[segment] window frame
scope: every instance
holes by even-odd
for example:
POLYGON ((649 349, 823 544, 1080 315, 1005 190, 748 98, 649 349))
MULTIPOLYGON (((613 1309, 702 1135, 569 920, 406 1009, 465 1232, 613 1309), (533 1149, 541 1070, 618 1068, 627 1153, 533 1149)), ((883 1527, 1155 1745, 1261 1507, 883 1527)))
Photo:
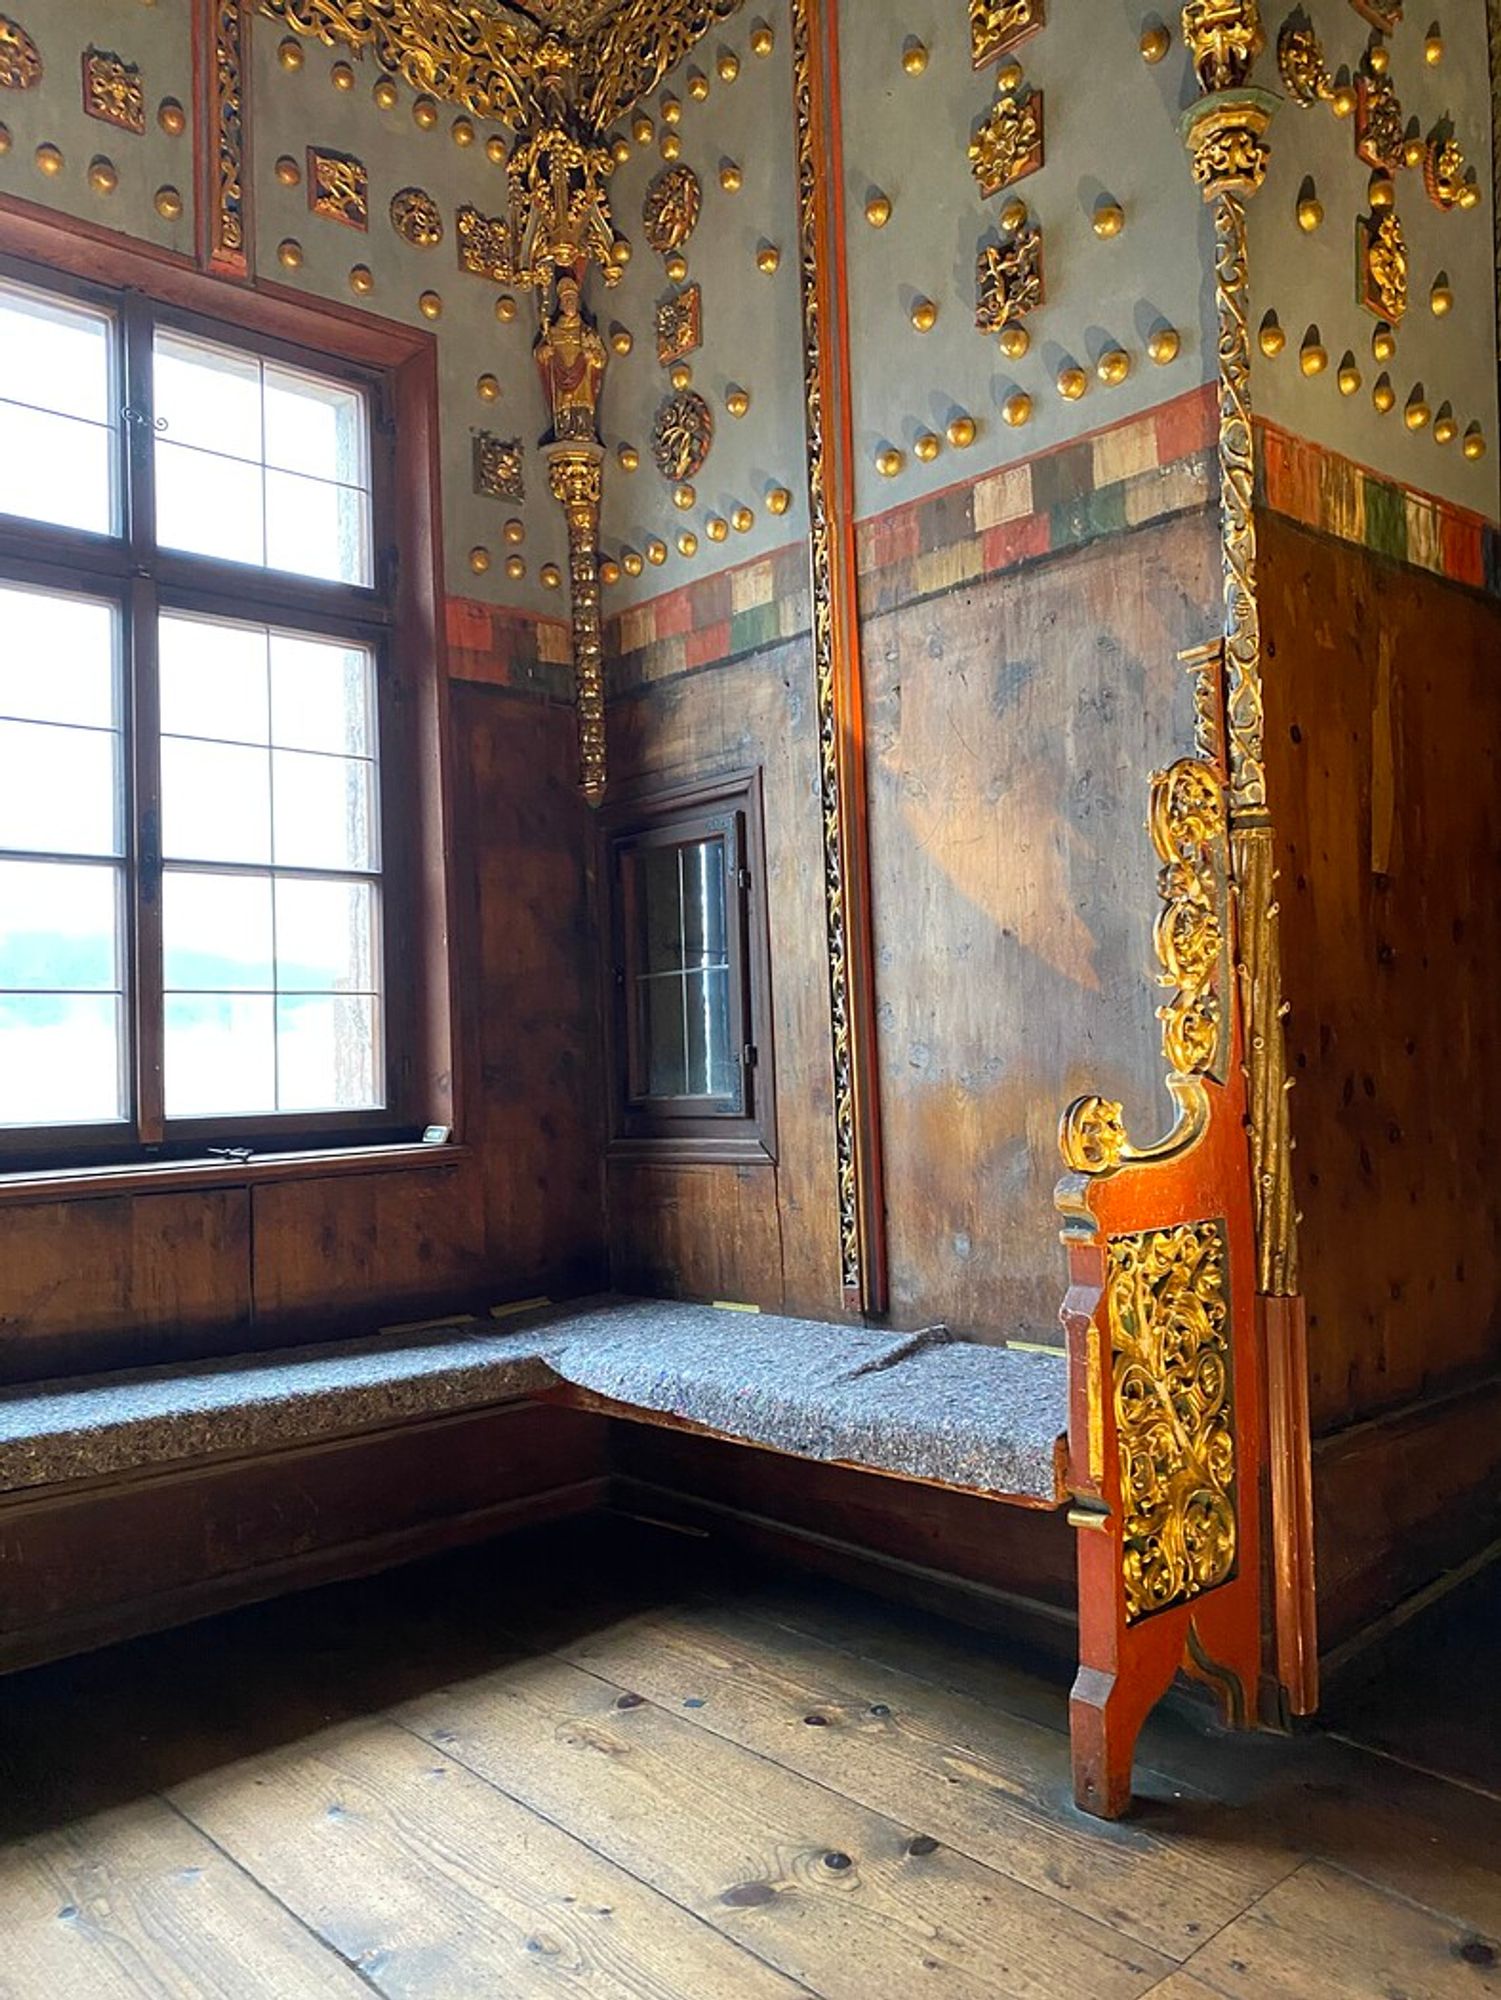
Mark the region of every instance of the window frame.
POLYGON ((776 1138, 769 943, 765 898, 765 845, 760 769, 742 769, 701 780, 633 792, 609 804, 600 815, 599 869, 608 920, 600 926, 604 952, 606 1059, 610 1099, 609 1155, 691 1163, 776 1159, 776 1138), (638 1092, 638 1014, 636 1002, 635 943, 622 862, 631 854, 698 841, 723 832, 729 838, 727 937, 733 1031, 738 1034, 743 1103, 737 1110, 704 1111, 702 1098, 650 1098, 638 1092))
POLYGON ((413 1141, 435 1124, 452 1133, 457 1122, 447 854, 446 715, 436 497, 436 370, 433 338, 378 321, 351 338, 355 315, 286 293, 267 297, 128 245, 101 251, 93 231, 51 226, 42 259, 24 220, 0 208, 0 278, 115 315, 117 532, 104 534, 0 515, 0 580, 114 602, 121 620, 120 707, 125 763, 123 932, 128 1116, 124 1123, 7 1128, 0 1132, 0 1178, 59 1167, 86 1171, 206 1159, 231 1148, 256 1155, 366 1148, 413 1141), (385 1103, 374 1109, 166 1119, 162 1097, 161 874, 155 620, 165 610, 346 638, 371 650, 374 668, 383 979, 379 1003, 385 1103), (155 548, 150 349, 158 326, 359 388, 366 400, 370 467, 371 583, 353 585, 155 548), (440 957, 415 981, 391 977, 391 968, 434 949, 440 957))

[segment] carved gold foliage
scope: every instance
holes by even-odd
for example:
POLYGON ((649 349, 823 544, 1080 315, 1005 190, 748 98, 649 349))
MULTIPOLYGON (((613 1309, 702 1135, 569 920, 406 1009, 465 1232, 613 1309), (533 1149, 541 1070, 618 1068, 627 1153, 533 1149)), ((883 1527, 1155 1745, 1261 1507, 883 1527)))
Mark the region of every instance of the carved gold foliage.
POLYGON ((622 0, 579 46, 580 103, 588 127, 598 134, 624 116, 661 81, 712 27, 732 16, 741 0, 622 0))
POLYGON ((1359 296, 1361 305, 1378 318, 1396 326, 1404 317, 1409 303, 1408 255, 1402 223, 1395 209, 1387 209, 1359 222, 1359 296))
POLYGON ((652 447, 654 460, 663 477, 674 482, 692 479, 701 471, 707 459, 714 438, 714 420, 709 405, 697 391, 689 390, 667 399, 657 411, 653 428, 652 447))
POLYGON ((1234 1399, 1226 1239, 1222 1222, 1209 1220, 1109 1239, 1107 1247, 1106 1306, 1111 1352, 1111 1384, 1122 1492, 1123 1581, 1128 1625, 1227 1583, 1236 1571, 1237 1541, 1234 1399))
POLYGON ((420 187, 412 186, 401 189, 393 196, 389 206, 389 215, 393 229, 402 239, 415 247, 430 248, 440 244, 445 230, 442 213, 433 197, 420 187))
POLYGON ((976 326, 984 333, 997 333, 1008 325, 1018 323, 1042 304, 1044 298, 1043 241, 1041 230, 1035 226, 1022 229, 1004 243, 981 246, 977 263, 977 297, 976 326))
POLYGON ((698 223, 702 204, 702 192, 699 178, 692 168, 682 162, 663 170, 649 184, 643 202, 643 226, 646 239, 652 249, 663 255, 682 248, 690 239, 698 223))
POLYGON ((1001 91, 989 115, 977 126, 967 152, 982 195, 990 196, 1037 171, 1044 162, 1043 94, 1037 91, 1001 91))
POLYGON ((1244 84, 1264 39, 1257 0, 1187 0, 1182 10, 1183 35, 1203 91, 1214 92, 1234 89, 1244 84))
POLYGON ((0 88, 27 89, 36 86, 44 76, 42 58, 34 40, 19 22, 0 14, 0 88))
POLYGON ((1450 130, 1442 137, 1436 136, 1430 140, 1425 150, 1423 168, 1425 188, 1434 205, 1447 212, 1457 206, 1464 191, 1467 175, 1467 162, 1462 146, 1450 130))
POLYGON ((1193 177, 1208 201, 1224 195, 1239 196, 1254 194, 1262 186, 1270 161, 1270 149, 1264 138, 1270 119, 1270 109, 1250 97, 1213 98, 1189 121, 1188 136, 1193 177))
POLYGON ((476 430, 473 434, 474 489, 477 495, 517 502, 525 499, 522 443, 519 438, 506 439, 486 430, 476 430))
POLYGON ((550 489, 565 515, 569 542, 575 688, 581 790, 592 804, 603 798, 607 779, 602 636, 598 552, 602 488, 602 449, 596 445, 560 446, 553 446, 548 459, 550 489))
POLYGON ((700 287, 695 283, 674 294, 659 305, 656 314, 656 336, 658 361, 665 366, 697 350, 702 345, 702 303, 700 287))
POLYGON ((1400 101, 1389 77, 1361 74, 1356 81, 1355 141, 1357 154, 1370 166, 1394 173, 1403 166, 1405 154, 1405 119, 1400 101))
POLYGON ((126 61, 117 54, 90 46, 83 54, 83 108, 88 116, 140 135, 145 129, 145 99, 139 66, 126 61))
POLYGON ((1045 0, 970 0, 970 40, 973 67, 980 68, 995 60, 1045 25, 1045 0))
POLYGON ((1289 18, 1280 31, 1277 50, 1279 72, 1289 97, 1296 103, 1306 108, 1328 100, 1333 94, 1333 79, 1321 41, 1306 17, 1295 14, 1289 18))
POLYGON ((314 213, 364 231, 368 226, 368 175, 364 164, 352 155, 310 146, 307 150, 306 178, 309 207, 314 213))
POLYGON ((215 0, 212 9, 212 72, 210 86, 210 192, 207 215, 207 263, 212 270, 239 278, 248 277, 249 267, 245 228, 244 166, 244 80, 246 20, 242 0, 215 0))
POLYGON ((509 221, 504 218, 489 218, 472 205, 464 204, 457 210, 456 235, 459 269, 497 283, 513 282, 513 263, 509 221))

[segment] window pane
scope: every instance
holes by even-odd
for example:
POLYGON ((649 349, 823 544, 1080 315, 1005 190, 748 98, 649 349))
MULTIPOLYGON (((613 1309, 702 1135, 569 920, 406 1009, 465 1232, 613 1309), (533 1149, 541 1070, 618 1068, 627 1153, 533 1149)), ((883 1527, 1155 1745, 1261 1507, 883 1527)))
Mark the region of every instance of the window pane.
POLYGON ((153 364, 154 412, 163 439, 176 444, 190 445, 258 463, 262 460, 261 364, 257 355, 247 355, 163 329, 155 333, 153 364))
POLYGON ((373 660, 365 649, 278 633, 271 633, 271 684, 272 740, 280 747, 367 756, 374 752, 374 719, 373 660))
POLYGON ((739 1101, 738 1065, 732 1061, 730 1034, 729 977, 727 969, 687 973, 684 983, 684 998, 687 1056, 687 1095, 739 1101))
POLYGON ((165 1006, 164 1084, 167 1117, 224 1116, 274 1111, 276 1082, 274 1004, 270 996, 211 995, 168 995, 165 1006))
POLYGON ((274 956, 271 877, 192 873, 172 868, 163 877, 163 931, 164 983, 168 990, 196 992, 272 990, 274 956))
POLYGON ((115 1122, 123 1118, 121 1003, 114 995, 0 995, 0 1125, 62 1125, 115 1122))
POLYGON ((41 862, 0 861, 0 989, 58 992, 111 991, 119 989, 119 872, 115 867, 41 862))
POLYGON ((378 848, 372 764, 365 761, 290 751, 272 752, 274 799, 274 860, 279 866, 360 871, 376 868, 378 848))
POLYGON ((678 850, 672 847, 641 850, 635 858, 641 907, 643 962, 647 972, 680 970, 683 962, 682 916, 678 850))
POLYGON ((369 996, 289 997, 277 1002, 277 1038, 280 1108, 285 1111, 351 1110, 377 1108, 381 1102, 376 1001, 369 996))
POLYGON ((375 888, 366 882, 281 880, 276 883, 276 964, 278 989, 285 993, 338 991, 372 993, 378 988, 377 915, 375 888))
POLYGON ((265 750, 164 737, 161 748, 163 853, 169 859, 250 863, 264 863, 270 860, 270 800, 268 754, 265 750))
POLYGON ((30 723, 0 722, 0 848, 73 854, 113 855, 121 852, 117 736, 105 731, 30 723))
POLYGON ((0 512, 59 526, 106 534, 114 527, 113 472, 114 433, 97 425, 0 401, 0 512))
POLYGON ((263 628, 166 614, 159 621, 159 654, 161 729, 168 734, 266 744, 268 737, 267 680, 267 634, 263 628))
POLYGON ((116 727, 115 612, 109 604, 34 590, 0 586, 0 715, 61 723, 84 724, 106 729, 116 727))
POLYGON ((105 425, 112 419, 111 375, 112 318, 101 311, 15 287, 0 284, 0 380, 10 398, 105 425))
POLYGON ((263 474, 257 466, 196 449, 177 446, 158 440, 155 449, 157 536, 162 545, 174 550, 260 566, 264 566, 263 474))
POLYGON ((266 561, 269 567, 327 580, 363 585, 370 582, 368 496, 357 489, 270 469, 266 474, 266 561))
POLYGON ((265 457, 267 465, 325 480, 369 489, 369 476, 366 447, 367 427, 364 398, 359 391, 267 362, 264 373, 265 403, 265 457))
POLYGON ((717 838, 679 848, 683 905, 684 964, 692 968, 726 963, 726 895, 724 842, 717 838))
POLYGON ((641 1053, 646 1094, 651 1097, 679 1097, 687 1094, 688 1082, 683 980, 679 975, 669 974, 641 979, 638 986, 640 1017, 645 1046, 641 1053))

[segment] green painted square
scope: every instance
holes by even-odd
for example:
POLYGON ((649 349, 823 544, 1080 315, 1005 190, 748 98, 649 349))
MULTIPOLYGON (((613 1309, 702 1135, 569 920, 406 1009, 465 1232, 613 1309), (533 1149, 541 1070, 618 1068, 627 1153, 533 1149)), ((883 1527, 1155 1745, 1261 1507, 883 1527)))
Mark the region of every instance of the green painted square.
POLYGON ((1407 530, 1405 496, 1399 488, 1367 477, 1365 486, 1366 545, 1373 550, 1399 561, 1405 560, 1407 551, 1407 530))

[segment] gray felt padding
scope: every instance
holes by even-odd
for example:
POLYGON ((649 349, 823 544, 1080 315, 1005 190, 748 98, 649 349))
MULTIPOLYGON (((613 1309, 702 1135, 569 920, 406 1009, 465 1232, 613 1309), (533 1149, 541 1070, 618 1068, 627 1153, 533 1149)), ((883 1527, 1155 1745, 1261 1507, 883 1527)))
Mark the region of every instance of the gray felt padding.
POLYGON ((900 1334, 666 1301, 602 1299, 549 1308, 489 1328, 460 1326, 238 1359, 28 1386, 0 1392, 0 1492, 223 1452, 265 1449, 411 1418, 471 1410, 568 1383, 620 1404, 679 1418, 733 1438, 802 1456, 1048 1503, 1060 1501, 1059 1442, 1066 1420, 1066 1370, 1062 1356, 969 1344, 940 1329, 900 1334))

